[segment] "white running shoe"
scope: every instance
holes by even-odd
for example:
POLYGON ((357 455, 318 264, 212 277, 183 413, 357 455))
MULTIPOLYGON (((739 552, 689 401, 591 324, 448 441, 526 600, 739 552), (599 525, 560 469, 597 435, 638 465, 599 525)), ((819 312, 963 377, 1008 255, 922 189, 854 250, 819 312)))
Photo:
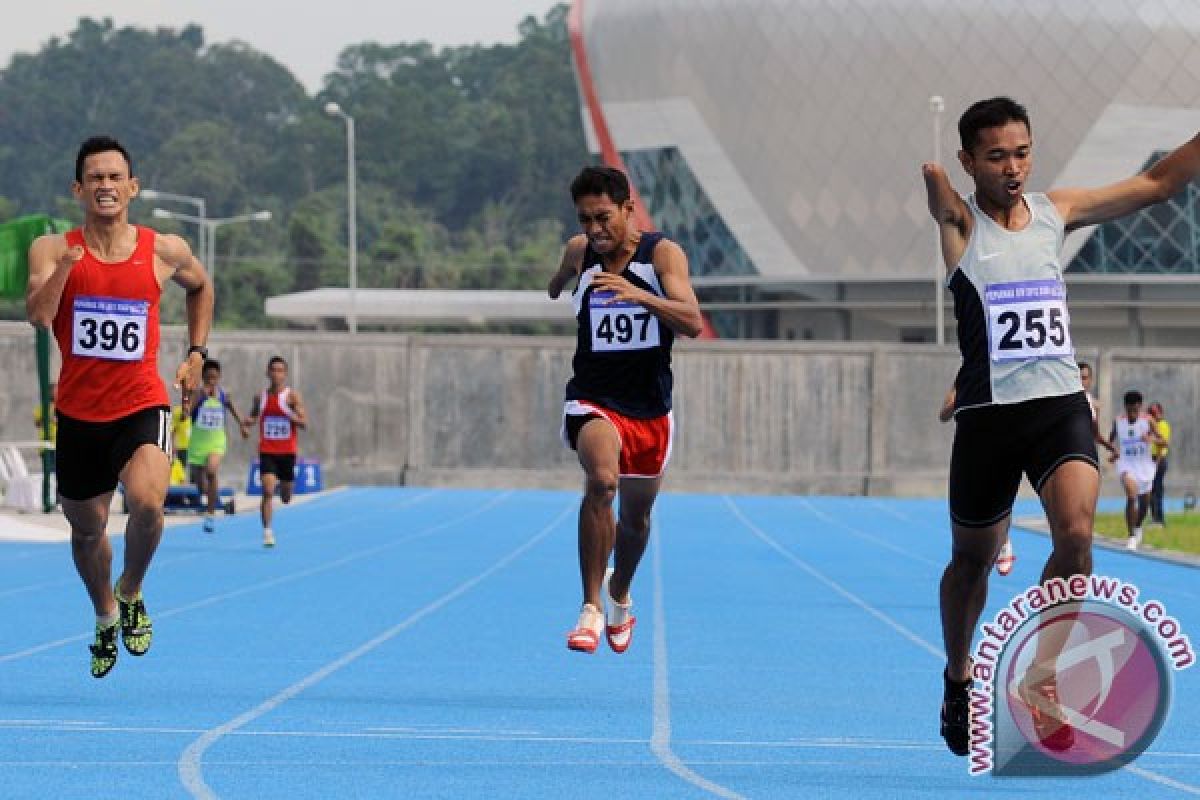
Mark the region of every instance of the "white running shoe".
POLYGON ((263 546, 267 548, 271 548, 275 546, 275 539, 271 528, 263 528, 263 546))
POLYGON ((996 568, 999 575, 1006 576, 1011 573, 1015 560, 1015 556, 1010 539, 1006 539, 1000 551, 996 561, 996 568))
POLYGON ((636 618, 632 613, 632 598, 626 604, 619 603, 611 596, 609 585, 614 570, 610 567, 606 572, 602 587, 602 595, 606 608, 606 624, 605 629, 606 637, 611 649, 618 654, 624 653, 630 645, 636 618))
POLYGON ((1130 551, 1136 551, 1140 546, 1142 538, 1142 533, 1140 529, 1135 529, 1134 533, 1127 538, 1126 545, 1126 549, 1130 551))
POLYGON ((567 634, 567 647, 572 650, 587 653, 594 653, 599 643, 601 631, 604 626, 604 612, 589 604, 584 604, 581 611, 576 627, 567 634))

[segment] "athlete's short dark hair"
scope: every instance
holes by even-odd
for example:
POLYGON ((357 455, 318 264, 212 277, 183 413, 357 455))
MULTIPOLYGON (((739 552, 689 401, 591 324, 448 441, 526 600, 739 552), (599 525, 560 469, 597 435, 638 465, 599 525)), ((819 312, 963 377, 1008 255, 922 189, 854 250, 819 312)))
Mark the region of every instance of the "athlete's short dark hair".
POLYGON ((1089 362, 1083 361, 1079 361, 1081 362, 1077 362, 1077 368, 1082 371, 1084 369, 1091 371, 1093 371, 1091 366, 1089 362))
POLYGON ((583 169, 571 183, 570 190, 573 202, 578 202, 581 197, 607 195, 615 204, 622 205, 629 200, 631 194, 629 180, 622 171, 611 167, 601 166, 588 166, 583 169))
POLYGON ((202 374, 211 369, 215 369, 218 373, 221 372, 221 365, 216 359, 207 359, 202 366, 202 374))
POLYGON ((282 356, 276 355, 270 358, 268 362, 268 369, 270 369, 274 364, 279 363, 283 365, 286 370, 288 366, 287 362, 282 356))
POLYGON ((1124 395, 1123 403, 1127 406, 1137 404, 1141 404, 1143 401, 1143 395, 1137 390, 1129 390, 1124 395))
POLYGON ((133 174, 132 160, 127 150, 113 137, 106 135, 97 135, 89 138, 83 142, 78 150, 75 167, 75 178, 76 182, 82 182, 83 172, 83 165, 86 158, 94 154, 113 151, 119 152, 126 162, 131 178, 133 174))
POLYGON ((1028 131, 1032 131, 1027 109, 1010 98, 1002 96, 979 101, 970 106, 959 119, 958 127, 962 149, 970 153, 979 140, 979 134, 983 129, 1002 126, 1014 121, 1023 123, 1028 131))

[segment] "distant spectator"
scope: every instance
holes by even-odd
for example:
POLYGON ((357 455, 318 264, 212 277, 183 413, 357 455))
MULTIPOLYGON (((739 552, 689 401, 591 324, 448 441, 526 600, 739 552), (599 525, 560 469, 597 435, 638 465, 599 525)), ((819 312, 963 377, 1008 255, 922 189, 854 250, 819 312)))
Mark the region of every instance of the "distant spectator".
POLYGON ((181 466, 186 464, 191 435, 192 421, 189 407, 183 404, 173 405, 171 411, 171 425, 173 458, 179 462, 181 466))
POLYGON ((1148 407, 1149 415, 1156 425, 1161 442, 1152 445, 1152 456, 1156 465, 1155 477, 1152 485, 1150 515, 1154 524, 1165 526, 1164 504, 1165 490, 1164 482, 1168 467, 1168 454, 1171 431, 1171 427, 1165 416, 1165 411, 1161 403, 1155 402, 1148 407))
MULTIPOLYGON (((57 422, 55 406, 55 400, 57 389, 57 383, 51 382, 49 386, 50 399, 48 429, 43 424, 42 406, 40 402, 35 405, 33 411, 33 422, 37 431, 37 436, 39 440, 52 442, 56 441, 57 433, 57 422)), ((44 465, 49 472, 53 472, 55 468, 55 451, 47 448, 44 465)))

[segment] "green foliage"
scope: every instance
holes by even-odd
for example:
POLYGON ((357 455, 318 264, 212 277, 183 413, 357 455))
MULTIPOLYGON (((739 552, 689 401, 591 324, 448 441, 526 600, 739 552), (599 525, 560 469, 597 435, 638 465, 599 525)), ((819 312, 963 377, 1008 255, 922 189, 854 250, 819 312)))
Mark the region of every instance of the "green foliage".
MULTIPOLYGON (((359 285, 365 287, 541 287, 556 262, 564 230, 573 223, 566 184, 587 159, 565 29, 565 4, 543 17, 522 20, 517 44, 435 48, 427 43, 362 43, 345 48, 321 91, 311 97, 283 65, 241 43, 206 44, 200 27, 152 30, 115 27, 111 20, 81 19, 74 31, 32 55, 18 55, 0 74, 0 169, 6 178, 0 203, 0 219, 41 210, 79 222, 81 215, 70 193, 76 147, 86 136, 109 132, 129 147, 141 186, 205 198, 211 218, 269 208, 273 220, 221 226, 215 243, 219 326, 268 326, 262 303, 268 295, 347 283, 345 123, 322 113, 325 102, 334 100, 356 120, 359 285)), ((195 239, 195 226, 152 218, 150 201, 135 201, 133 220, 195 239)), ((164 301, 164 319, 182 320, 181 292, 164 301)), ((194 208, 158 204, 190 214, 194 208)))

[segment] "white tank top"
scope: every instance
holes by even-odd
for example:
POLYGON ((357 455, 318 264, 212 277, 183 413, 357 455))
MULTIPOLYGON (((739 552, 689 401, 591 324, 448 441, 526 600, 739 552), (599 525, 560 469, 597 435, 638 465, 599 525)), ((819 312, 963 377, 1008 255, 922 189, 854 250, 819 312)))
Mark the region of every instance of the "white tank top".
POLYGON ((1129 472, 1141 481, 1153 479, 1156 467, 1151 456, 1151 445, 1145 438, 1151 429, 1151 424, 1147 416, 1139 416, 1134 422, 1130 423, 1127 416, 1122 415, 1114 421, 1118 443, 1118 457, 1117 468, 1118 474, 1129 472))
POLYGON ((973 194, 966 199, 975 223, 963 257, 948 283, 955 300, 959 344, 964 362, 956 381, 958 409, 983 405, 1017 403, 1037 398, 1060 396, 1083 391, 1069 326, 1065 284, 1059 255, 1065 226, 1053 203, 1042 193, 1033 193, 1023 196, 1032 217, 1021 231, 1007 231, 980 209, 973 194))

